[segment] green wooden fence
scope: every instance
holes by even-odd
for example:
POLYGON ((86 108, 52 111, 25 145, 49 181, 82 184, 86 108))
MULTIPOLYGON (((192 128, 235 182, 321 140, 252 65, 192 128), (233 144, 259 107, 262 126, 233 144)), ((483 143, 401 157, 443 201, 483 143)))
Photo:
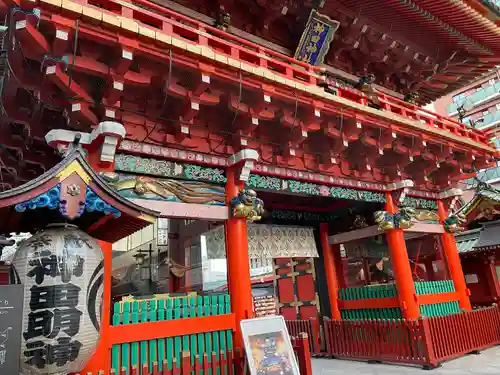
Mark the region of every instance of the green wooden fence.
MULTIPOLYGON (((433 304, 423 305, 420 306, 420 312, 422 316, 427 317, 445 316, 459 313, 461 312, 458 301, 453 301, 433 304)), ((452 280, 443 280, 441 281, 415 282, 415 287, 417 295, 436 294, 455 292, 455 288, 452 280)))
MULTIPOLYGON (((141 368, 146 364, 152 369, 153 363, 158 362, 160 371, 162 371, 163 361, 166 360, 170 371, 174 357, 180 363, 182 356, 182 352, 190 352, 192 364, 198 354, 202 358, 206 352, 210 360, 212 352, 218 353, 225 353, 233 348, 232 341, 232 330, 201 333, 192 335, 171 337, 146 341, 117 344, 112 346, 112 368, 117 374, 122 367, 128 369, 134 366, 141 368)), ((150 322, 169 320, 179 320, 179 324, 183 324, 182 319, 189 318, 230 314, 230 302, 228 294, 198 297, 176 298, 143 301, 115 303, 112 320, 113 326, 129 324, 137 324, 137 329, 141 329, 139 324, 150 322)), ((125 375, 130 375, 127 369, 125 375)))
MULTIPOLYGON (((352 288, 344 288, 339 290, 339 299, 348 301, 368 299, 387 298, 397 297, 397 292, 395 284, 383 284, 381 285, 375 285, 352 288)), ((357 309, 341 310, 341 315, 342 319, 349 320, 380 319, 394 319, 401 318, 401 313, 399 308, 367 308, 365 309, 357 309)))
MULTIPOLYGON (((339 299, 347 301, 368 299, 391 298, 397 297, 397 290, 395 284, 384 284, 380 285, 375 285, 352 288, 344 288, 339 290, 339 299)), ((348 309, 341 310, 341 318, 347 320, 380 319, 398 319, 402 318, 401 312, 399 308, 369 308, 365 309, 348 309)), ((442 281, 415 282, 416 295, 435 294, 447 293, 456 291, 452 280, 444 280, 442 281)), ((460 309, 458 305, 458 301, 447 302, 420 306, 420 311, 423 316, 431 317, 438 316, 444 316, 459 313, 460 309)))

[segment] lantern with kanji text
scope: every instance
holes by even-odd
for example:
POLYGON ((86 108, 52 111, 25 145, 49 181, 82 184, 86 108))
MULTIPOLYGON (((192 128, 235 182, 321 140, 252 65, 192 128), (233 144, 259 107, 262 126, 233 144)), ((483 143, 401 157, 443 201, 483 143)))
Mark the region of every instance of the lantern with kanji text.
POLYGON ((80 371, 91 356, 99 339, 99 319, 96 314, 100 311, 102 300, 102 277, 97 277, 102 271, 103 256, 99 244, 90 236, 73 225, 51 225, 21 243, 15 255, 13 263, 24 286, 24 302, 22 343, 20 357, 23 375, 59 375, 80 371))

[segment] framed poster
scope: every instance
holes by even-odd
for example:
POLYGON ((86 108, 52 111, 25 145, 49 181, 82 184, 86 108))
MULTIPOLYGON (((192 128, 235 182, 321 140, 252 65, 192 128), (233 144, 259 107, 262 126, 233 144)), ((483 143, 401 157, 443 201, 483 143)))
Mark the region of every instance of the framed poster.
POLYGON ((272 316, 260 318, 243 320, 240 323, 248 363, 251 375, 300 375, 298 364, 293 349, 290 337, 283 316, 272 316))

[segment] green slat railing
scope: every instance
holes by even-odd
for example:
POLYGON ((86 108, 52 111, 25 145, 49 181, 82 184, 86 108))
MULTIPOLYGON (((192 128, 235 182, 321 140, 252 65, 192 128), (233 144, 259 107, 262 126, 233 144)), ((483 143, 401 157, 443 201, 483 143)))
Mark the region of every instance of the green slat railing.
MULTIPOLYGON (((213 352, 222 355, 233 349, 232 336, 232 329, 222 331, 207 332, 189 335, 147 340, 146 341, 126 343, 113 345, 111 350, 112 362, 112 369, 119 373, 121 366, 125 368, 125 375, 131 375, 128 369, 135 366, 142 369, 142 365, 148 365, 151 373, 153 364, 157 362, 161 371, 163 371, 163 363, 165 359, 169 370, 172 370, 172 362, 174 358, 180 363, 183 352, 190 352, 192 363, 198 354, 201 361, 205 352, 211 362, 213 352)), ((128 324, 136 324, 139 330, 142 323, 170 320, 179 320, 179 324, 183 324, 182 319, 190 318, 230 314, 230 302, 229 295, 223 294, 209 296, 172 298, 155 300, 115 303, 112 319, 113 326, 128 324)), ((217 369, 217 374, 202 374, 205 375, 218 375, 221 369, 217 369)))
MULTIPOLYGON (((339 289, 339 299, 347 301, 368 299, 389 298, 397 297, 397 290, 395 284, 383 284, 381 285, 376 285, 360 287, 339 289)), ((397 319, 402 318, 401 312, 399 308, 369 308, 365 309, 357 309, 341 310, 341 318, 347 320, 380 319, 397 319)), ((441 281, 415 282, 416 295, 436 294, 447 293, 456 291, 452 280, 443 280, 441 281)), ((457 301, 447 302, 420 306, 420 312, 422 316, 432 317, 437 316, 443 316, 460 313, 460 309, 457 301)))
MULTIPOLYGON (((452 301, 448 302, 439 303, 420 306, 420 312, 422 316, 430 317, 443 316, 460 313, 461 312, 458 301, 452 301)), ((455 292, 455 288, 452 280, 443 280, 441 281, 415 282, 415 287, 417 295, 436 294, 455 292)))

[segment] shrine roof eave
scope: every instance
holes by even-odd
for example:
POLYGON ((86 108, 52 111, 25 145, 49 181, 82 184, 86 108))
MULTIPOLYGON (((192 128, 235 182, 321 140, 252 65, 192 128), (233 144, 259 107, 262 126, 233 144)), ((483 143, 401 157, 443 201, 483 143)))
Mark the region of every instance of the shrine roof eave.
POLYGON ((479 218, 479 215, 483 213, 481 213, 480 208, 483 202, 487 202, 493 206, 500 206, 500 190, 499 190, 490 184, 482 182, 480 182, 476 188, 476 192, 473 198, 468 202, 461 207, 456 213, 465 217, 467 222, 470 223, 479 218))
POLYGON ((480 235, 481 228, 478 228, 460 233, 455 235, 456 243, 459 254, 464 254, 468 253, 475 252, 474 246, 478 240, 480 235))
POLYGON ((500 247, 500 220, 484 223, 481 229, 479 237, 473 248, 477 251, 495 250, 500 247))
MULTIPOLYGON (((306 73, 310 82, 292 80, 267 68, 254 68, 250 64, 228 57, 221 53, 215 52, 210 47, 197 45, 166 34, 162 31, 153 31, 136 22, 137 32, 145 42, 160 41, 165 45, 172 46, 174 51, 173 59, 177 60, 175 54, 182 50, 183 59, 178 59, 178 63, 191 67, 198 66, 200 60, 214 60, 220 65, 224 65, 232 71, 235 69, 246 72, 250 76, 264 78, 280 88, 275 91, 276 96, 280 96, 288 101, 293 101, 302 104, 309 104, 318 99, 324 104, 324 111, 337 114, 348 111, 360 116, 365 116, 376 121, 381 121, 396 125, 402 125, 406 131, 415 131, 447 139, 460 144, 465 144, 483 152, 494 153, 494 149, 481 142, 462 136, 458 136, 445 129, 452 124, 441 125, 441 129, 433 125, 429 126, 422 126, 422 122, 385 111, 376 110, 368 106, 326 93, 324 89, 311 82, 317 79, 312 67, 308 67, 306 73), (295 90, 302 95, 289 95, 295 90), (184 57, 190 55, 198 55, 193 59, 184 57), (307 101, 302 97, 303 93, 307 96, 307 101)), ((111 22, 112 18, 107 13, 106 22, 103 17, 99 27, 103 29, 103 39, 109 41, 116 40, 116 36, 106 35, 104 31, 105 28, 116 30, 116 25, 111 22)), ((75 13, 70 0, 67 4, 63 2, 61 12, 75 13)), ((218 76, 227 81, 230 76, 218 72, 216 68, 212 76, 218 76)), ((96 7, 89 6, 88 9, 102 17, 104 13, 96 7)), ((91 33, 82 22, 79 27, 80 34, 91 33)), ((57 24, 54 19, 43 13, 41 19, 57 24)), ((52 5, 40 1, 40 6, 50 8, 53 12, 52 5)), ((456 123, 453 127, 460 126, 460 132, 471 132, 456 123)), ((235 83, 240 84, 241 80, 234 76, 230 79, 235 83)), ((141 44, 137 50, 141 52, 147 51, 141 44)), ((119 28, 129 32, 121 23, 119 28)), ((262 83, 253 85, 261 87, 262 83)), ((130 5, 119 5, 129 7, 130 5)), ((243 84, 249 85, 247 81, 243 84)))
POLYGON ((108 186, 106 182, 95 172, 85 159, 81 149, 77 146, 65 156, 63 160, 39 177, 13 189, 0 193, 0 232, 6 234, 14 232, 35 232, 53 223, 67 223, 74 224, 97 239, 108 242, 114 242, 135 232, 153 223, 161 215, 157 212, 137 205, 120 195, 108 186))
MULTIPOLYGON (((472 1, 467 0, 463 1, 441 0, 442 6, 436 6, 432 7, 432 13, 437 17, 444 22, 443 26, 447 23, 450 27, 450 34, 453 28, 463 33, 466 37, 473 38, 468 40, 477 40, 491 50, 495 54, 500 51, 500 31, 499 24, 494 22, 487 17, 483 9, 478 9, 472 1)), ((404 1, 405 6, 411 8, 415 14, 428 15, 423 8, 412 6, 410 1, 404 1)), ((428 4, 434 3, 426 1, 428 4)), ((430 9, 430 5, 425 8, 430 9)))

